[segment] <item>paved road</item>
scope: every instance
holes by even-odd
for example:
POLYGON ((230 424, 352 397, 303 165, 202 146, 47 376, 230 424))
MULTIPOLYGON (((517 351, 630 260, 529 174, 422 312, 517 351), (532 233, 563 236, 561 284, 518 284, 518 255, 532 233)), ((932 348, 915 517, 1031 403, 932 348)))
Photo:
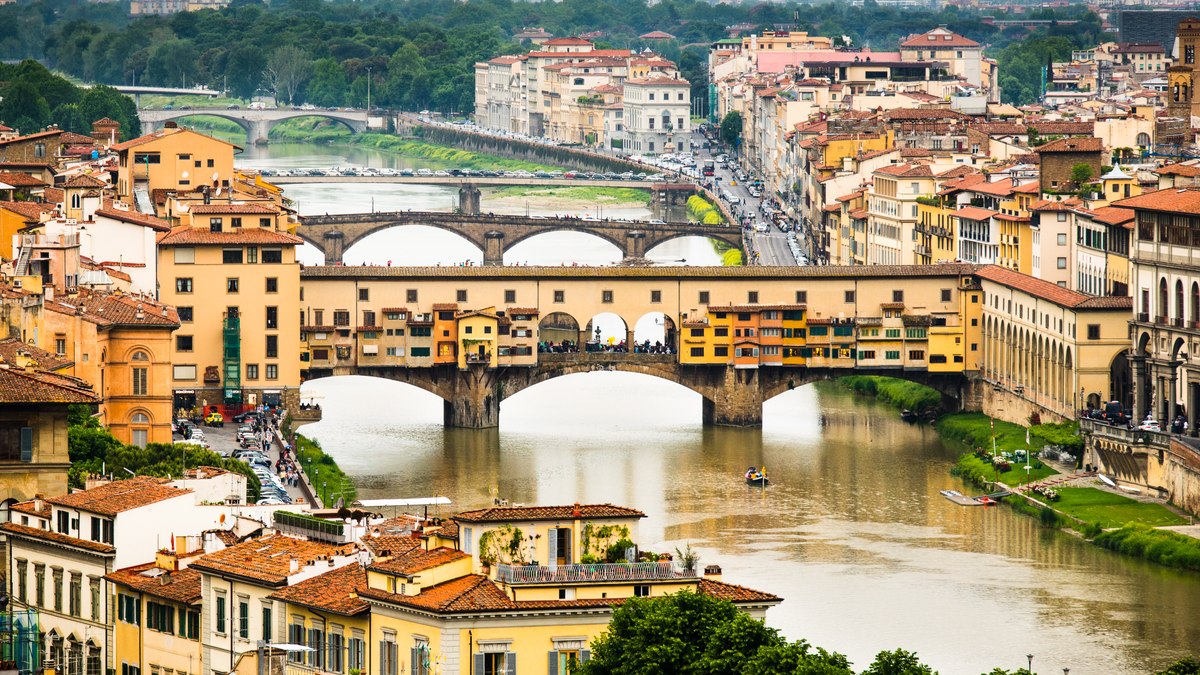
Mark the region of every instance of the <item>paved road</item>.
MULTIPOLYGON (((763 223, 768 225, 770 231, 764 232, 753 231, 751 238, 753 252, 747 251, 751 258, 747 263, 768 266, 792 266, 797 264, 787 240, 786 234, 778 230, 771 221, 765 218, 761 210, 762 200, 751 195, 741 181, 737 181, 732 171, 718 165, 715 173, 717 193, 723 189, 732 192, 741 202, 727 205, 735 215, 750 215, 753 223, 763 223)), ((713 158, 709 151, 703 148, 705 141, 701 133, 695 132, 693 146, 697 148, 695 153, 698 166, 702 166, 704 160, 713 158)))
MULTIPOLYGON (((231 421, 227 421, 224 427, 202 427, 207 441, 212 450, 224 456, 231 456, 234 451, 241 448, 237 440, 237 430, 240 425, 231 421)), ((304 483, 300 481, 297 486, 286 485, 286 489, 290 497, 296 502, 304 501, 311 502, 311 497, 304 483)), ((279 460, 282 447, 273 437, 267 455, 273 464, 279 460)), ((262 433, 257 436, 259 443, 258 448, 261 449, 262 433)))

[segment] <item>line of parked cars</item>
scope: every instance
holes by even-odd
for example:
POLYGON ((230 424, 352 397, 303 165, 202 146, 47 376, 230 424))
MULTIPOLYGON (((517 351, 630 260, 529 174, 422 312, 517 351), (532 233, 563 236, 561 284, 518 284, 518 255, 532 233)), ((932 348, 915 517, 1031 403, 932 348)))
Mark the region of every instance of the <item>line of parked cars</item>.
POLYGON ((487 177, 526 178, 631 181, 660 181, 665 179, 665 175, 660 173, 650 174, 643 172, 636 173, 629 171, 620 173, 611 172, 539 171, 504 171, 461 169, 435 170, 425 168, 419 169, 407 169, 360 167, 334 167, 326 168, 261 169, 261 175, 280 177, 487 177))

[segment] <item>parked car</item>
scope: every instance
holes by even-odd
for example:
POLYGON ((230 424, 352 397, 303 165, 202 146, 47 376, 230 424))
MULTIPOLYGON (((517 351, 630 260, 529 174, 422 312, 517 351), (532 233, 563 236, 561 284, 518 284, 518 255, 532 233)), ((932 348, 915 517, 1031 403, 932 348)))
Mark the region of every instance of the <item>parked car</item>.
POLYGON ((224 416, 219 412, 214 411, 209 413, 205 418, 204 422, 206 426, 215 427, 224 427, 224 416))

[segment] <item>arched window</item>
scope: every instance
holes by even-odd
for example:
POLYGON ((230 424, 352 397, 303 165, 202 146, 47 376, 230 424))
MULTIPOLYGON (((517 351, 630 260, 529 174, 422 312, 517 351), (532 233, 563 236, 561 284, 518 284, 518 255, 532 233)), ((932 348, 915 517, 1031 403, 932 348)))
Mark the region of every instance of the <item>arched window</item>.
POLYGON ((1190 310, 1191 309, 1189 317, 1191 322, 1192 327, 1200 326, 1200 283, 1194 281, 1191 288, 1190 310))
POLYGON ((134 352, 131 357, 132 365, 131 369, 132 381, 131 383, 132 395, 137 396, 145 396, 149 395, 148 379, 149 368, 148 367, 149 357, 147 353, 139 350, 134 352))
POLYGON ((72 208, 79 208, 81 203, 81 199, 79 193, 73 193, 71 199, 71 204, 72 208))
POLYGON ((1177 280, 1175 287, 1175 313, 1174 318, 1176 324, 1181 326, 1185 317, 1184 312, 1185 307, 1184 294, 1184 287, 1181 280, 1177 280))
POLYGON ((1157 313, 1157 320, 1165 322, 1169 310, 1168 287, 1165 277, 1160 278, 1158 306, 1156 309, 1157 313))
POLYGON ((1142 132, 1137 135, 1136 140, 1137 145, 1142 147, 1146 147, 1151 144, 1151 140, 1149 134, 1142 132))
POLYGON ((145 447, 148 442, 149 427, 151 420, 147 414, 139 411, 132 414, 130 418, 131 434, 131 444, 140 447, 145 447))

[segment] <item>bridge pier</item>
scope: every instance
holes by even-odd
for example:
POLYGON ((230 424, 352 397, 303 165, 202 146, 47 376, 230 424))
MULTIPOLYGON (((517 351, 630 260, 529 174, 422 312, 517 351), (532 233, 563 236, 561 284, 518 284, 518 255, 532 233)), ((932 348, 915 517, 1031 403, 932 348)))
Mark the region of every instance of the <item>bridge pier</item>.
POLYGON ((722 385, 712 388, 713 394, 712 398, 703 398, 703 424, 708 425, 733 426, 762 426, 762 409, 764 398, 758 369, 738 369, 726 366, 722 385))
POLYGON ((503 266, 503 246, 504 232, 492 230, 485 233, 484 261, 484 265, 491 266, 503 266))
POLYGON ((624 256, 627 259, 641 259, 645 257, 646 247, 646 232, 636 231, 627 232, 625 241, 624 256))
POLYGON ((327 231, 323 236, 325 259, 325 264, 329 265, 341 263, 343 259, 344 249, 344 233, 340 231, 327 231))
POLYGON ((481 212, 481 191, 471 183, 463 183, 459 189, 459 212, 468 215, 479 215, 481 212))
POLYGON ((274 125, 274 121, 266 119, 256 119, 250 125, 248 131, 248 141, 256 145, 269 145, 269 132, 274 125))
POLYGON ((472 365, 465 371, 458 371, 454 380, 453 397, 444 400, 444 426, 477 429, 497 427, 499 423, 500 397, 496 370, 490 370, 484 365, 472 365))

